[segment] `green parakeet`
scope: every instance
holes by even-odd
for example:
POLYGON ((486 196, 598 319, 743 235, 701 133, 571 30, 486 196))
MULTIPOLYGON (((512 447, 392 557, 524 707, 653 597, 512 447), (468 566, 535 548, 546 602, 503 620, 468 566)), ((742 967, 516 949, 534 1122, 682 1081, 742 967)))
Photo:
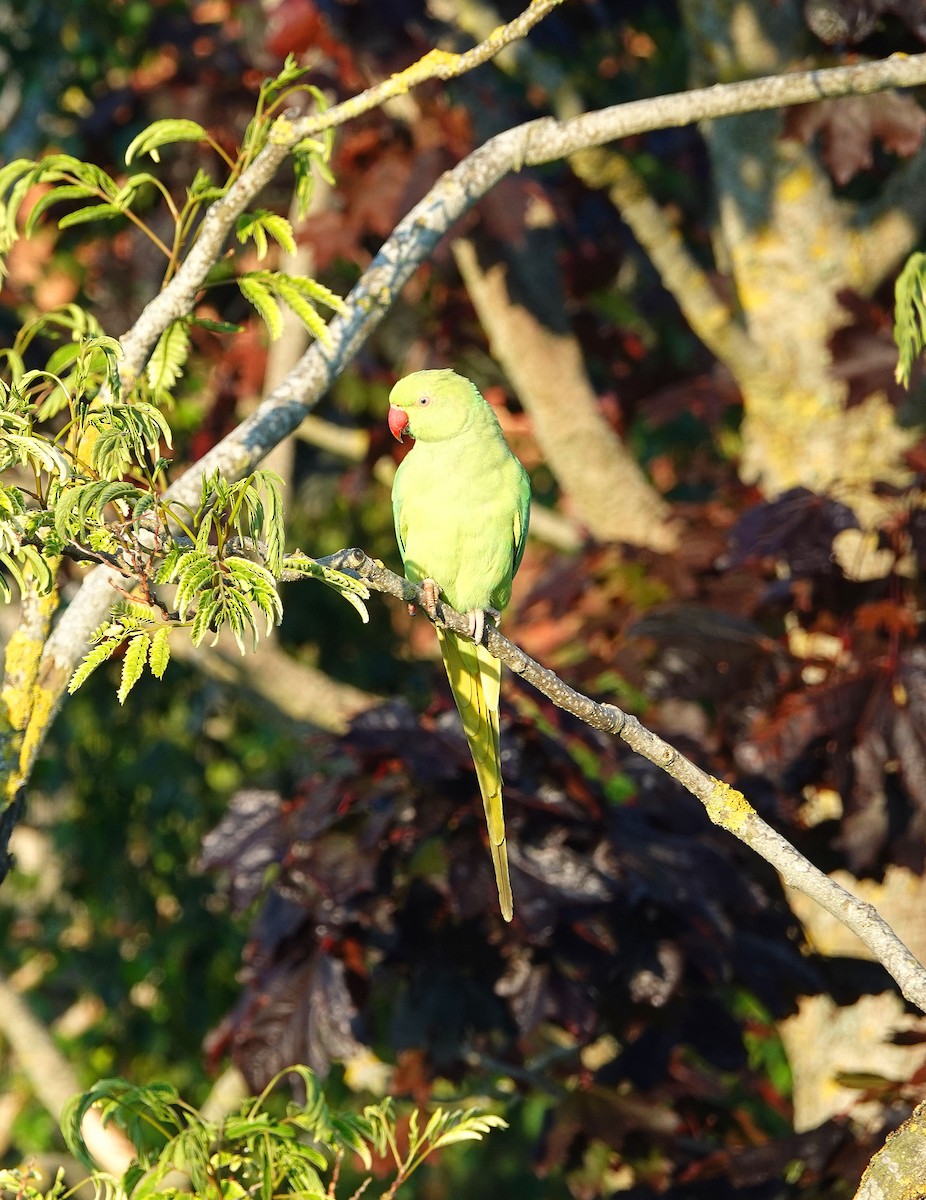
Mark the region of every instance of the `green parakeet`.
POLYGON ((449 369, 416 372, 397 382, 390 395, 389 429, 400 441, 404 432, 415 438, 415 446, 398 468, 392 491, 395 528, 407 579, 425 585, 432 610, 440 593, 453 608, 469 615, 473 642, 445 630, 438 630, 442 658, 472 755, 483 800, 502 916, 510 922, 513 912, 503 812, 499 738, 500 662, 481 644, 486 616, 496 620, 510 599, 513 578, 523 555, 529 519, 530 485, 526 471, 508 447, 492 409, 472 383, 449 369))

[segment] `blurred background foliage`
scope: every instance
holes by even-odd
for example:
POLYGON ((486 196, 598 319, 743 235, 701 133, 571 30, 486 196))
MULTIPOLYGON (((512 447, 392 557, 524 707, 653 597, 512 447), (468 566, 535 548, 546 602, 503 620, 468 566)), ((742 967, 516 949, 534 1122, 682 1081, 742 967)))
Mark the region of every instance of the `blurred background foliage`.
MULTIPOLYGON (((503 734, 516 921, 504 929, 496 911, 474 782, 426 622, 374 597, 369 627, 325 588, 287 585, 285 619, 273 648, 238 667, 219 651, 173 664, 163 687, 146 680, 121 709, 103 672, 65 705, 34 779, 14 873, 0 892, 2 968, 51 1030, 85 1085, 107 1075, 170 1080, 196 1104, 230 1060, 255 1090, 290 1061, 322 1072, 334 1097, 488 1098, 513 1126, 474 1151, 449 1154, 408 1186, 422 1196, 712 1197, 850 1197, 867 1159, 922 1095, 925 1027, 899 1005, 885 974, 819 927, 760 861, 710 825, 699 806, 659 772, 509 680, 503 734), (795 1106, 797 1067, 815 1056, 788 1023, 810 997, 843 1014, 887 993, 868 1068, 842 1077, 824 1051, 818 1073, 830 1107, 795 1106)), ((876 536, 881 572, 853 572, 834 556, 835 539, 860 522, 841 498, 794 486, 772 502, 740 474, 740 388, 697 338, 609 197, 563 163, 504 180, 462 224, 482 263, 507 262, 511 292, 550 331, 576 334, 601 412, 641 465, 682 531, 672 554, 590 535, 493 357, 446 238, 303 430, 271 463, 287 480, 291 544, 317 556, 354 544, 396 566, 388 490, 398 451, 385 430, 386 394, 399 374, 451 363, 485 390, 548 513, 526 556, 505 631, 576 686, 631 708, 711 771, 742 786, 759 811, 822 867, 866 879, 877 902, 899 870, 915 912, 926 854, 926 661, 922 620, 924 446, 911 439, 903 490, 892 478, 881 489, 901 498, 876 536)), ((508 20, 520 6, 392 0, 0 2, 0 151, 4 159, 62 148, 118 173, 127 143, 154 118, 189 116, 231 147, 243 132, 261 79, 294 52, 332 99, 348 96, 440 44, 466 46, 479 19, 508 20)), ((573 0, 544 20, 524 47, 448 86, 432 84, 338 131, 334 188, 320 187, 300 234, 300 269, 344 295, 394 225, 441 173, 492 133, 536 116, 610 104, 686 88, 697 21, 707 41, 723 3, 573 0)), ((121 334, 157 286, 159 263, 130 226, 57 228, 52 221, 12 252, 0 296, 0 332, 12 331, 28 312, 77 299, 121 334)), ((196 329, 196 351, 173 413, 178 467, 197 458, 252 408, 294 347, 292 331, 271 352, 235 288, 214 287, 207 306, 244 328, 232 339, 196 329)), ((702 134, 692 127, 633 138, 620 147, 695 257, 723 289, 712 255, 716 213, 702 134)), ((793 132, 825 156, 838 195, 874 195, 923 141, 916 99, 877 117, 793 132)), ((830 0, 799 10, 802 65, 923 49, 918 4, 830 0)), ((844 297, 849 318, 830 347, 834 375, 894 397, 889 280, 870 297, 844 297)), ((1 1049, 0 1149, 9 1160, 60 1146, 14 1057, 1 1049)), ((182 189, 206 152, 183 145, 163 154, 164 179, 182 189)), ((286 213, 292 181, 282 174, 262 203, 286 213)))

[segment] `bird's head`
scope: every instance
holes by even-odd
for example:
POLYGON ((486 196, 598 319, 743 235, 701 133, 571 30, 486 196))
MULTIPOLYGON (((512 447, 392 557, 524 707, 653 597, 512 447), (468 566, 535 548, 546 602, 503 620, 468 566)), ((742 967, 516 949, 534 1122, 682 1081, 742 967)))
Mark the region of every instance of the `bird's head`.
POLYGON ((398 381, 391 392, 388 425, 393 435, 400 441, 405 433, 420 441, 441 441, 455 436, 468 427, 480 405, 486 404, 476 387, 468 380, 449 369, 418 371, 398 381))

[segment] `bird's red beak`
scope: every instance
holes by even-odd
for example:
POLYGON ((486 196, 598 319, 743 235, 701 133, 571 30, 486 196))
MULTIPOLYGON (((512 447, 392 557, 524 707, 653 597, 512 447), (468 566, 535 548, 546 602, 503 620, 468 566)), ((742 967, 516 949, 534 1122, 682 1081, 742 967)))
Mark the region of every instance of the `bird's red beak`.
POLYGON ((409 418, 406 411, 391 404, 388 414, 388 426, 393 436, 401 442, 403 435, 407 428, 409 423, 409 418))

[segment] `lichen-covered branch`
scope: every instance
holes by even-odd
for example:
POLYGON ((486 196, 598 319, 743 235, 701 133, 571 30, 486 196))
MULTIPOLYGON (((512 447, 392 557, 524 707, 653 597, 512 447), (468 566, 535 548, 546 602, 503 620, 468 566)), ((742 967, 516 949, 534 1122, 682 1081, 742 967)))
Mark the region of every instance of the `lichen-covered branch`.
MULTIPOLYGON (((631 715, 611 704, 597 702, 565 684, 555 673, 539 664, 490 625, 486 632, 486 645, 490 652, 559 707, 579 718, 591 727, 620 737, 627 745, 678 781, 702 803, 710 819, 745 843, 778 871, 784 882, 811 897, 857 935, 897 983, 906 999, 926 1013, 926 970, 871 905, 858 899, 813 865, 757 814, 742 793, 706 772, 631 715)), ((390 571, 354 547, 321 560, 336 569, 355 573, 373 589, 422 606, 421 588, 390 571)), ((470 624, 463 615, 443 605, 437 624, 467 636, 470 624)))
POLYGON ((891 1133, 882 1149, 875 1154, 864 1173, 854 1200, 920 1200, 924 1193, 924 1180, 926 1176, 926 1102, 922 1102, 902 1125, 891 1133))

